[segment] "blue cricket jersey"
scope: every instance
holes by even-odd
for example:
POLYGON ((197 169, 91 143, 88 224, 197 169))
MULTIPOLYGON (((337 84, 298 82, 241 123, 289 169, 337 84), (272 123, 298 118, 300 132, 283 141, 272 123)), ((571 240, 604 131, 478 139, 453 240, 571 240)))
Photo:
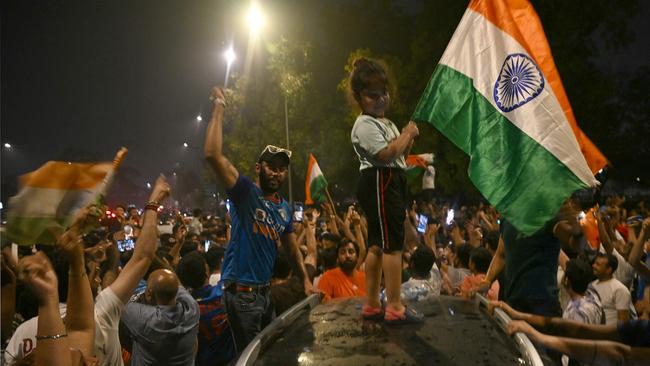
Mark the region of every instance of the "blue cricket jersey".
POLYGON ((279 203, 265 198, 261 189, 248 178, 240 174, 235 186, 226 192, 233 203, 230 212, 232 222, 231 231, 231 239, 226 248, 222 270, 222 280, 252 285, 258 285, 267 284, 270 280, 277 252, 277 244, 282 235, 293 232, 292 223, 292 212, 286 200, 281 197, 279 203))

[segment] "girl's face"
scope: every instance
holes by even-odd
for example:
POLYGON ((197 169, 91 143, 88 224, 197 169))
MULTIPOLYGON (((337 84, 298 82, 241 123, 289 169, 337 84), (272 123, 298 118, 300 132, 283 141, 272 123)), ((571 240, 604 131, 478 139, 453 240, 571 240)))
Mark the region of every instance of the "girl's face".
POLYGON ((390 97, 386 83, 380 78, 373 78, 366 88, 361 91, 359 103, 363 113, 376 117, 384 117, 385 113, 389 106, 390 102, 390 97))

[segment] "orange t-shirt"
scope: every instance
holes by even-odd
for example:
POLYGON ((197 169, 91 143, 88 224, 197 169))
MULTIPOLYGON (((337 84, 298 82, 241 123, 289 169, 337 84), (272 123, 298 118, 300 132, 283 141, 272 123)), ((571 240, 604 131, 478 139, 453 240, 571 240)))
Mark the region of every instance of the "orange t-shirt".
POLYGON ((324 293, 324 301, 328 301, 335 298, 349 297, 362 296, 366 296, 365 279, 365 273, 355 269, 352 276, 348 277, 339 267, 326 271, 322 276, 318 284, 318 289, 324 293))

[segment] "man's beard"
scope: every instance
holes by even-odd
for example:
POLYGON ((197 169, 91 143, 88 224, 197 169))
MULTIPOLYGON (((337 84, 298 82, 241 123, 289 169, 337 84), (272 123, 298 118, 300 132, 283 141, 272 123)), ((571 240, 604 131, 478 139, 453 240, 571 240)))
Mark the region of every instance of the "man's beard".
POLYGON ((356 262, 350 260, 346 260, 342 262, 339 265, 344 272, 351 272, 354 270, 356 266, 356 262))
POLYGON ((267 194, 271 193, 275 193, 280 189, 281 185, 281 184, 276 178, 277 186, 275 188, 270 185, 270 180, 264 175, 265 174, 261 171, 260 170, 259 177, 260 186, 263 192, 267 194))

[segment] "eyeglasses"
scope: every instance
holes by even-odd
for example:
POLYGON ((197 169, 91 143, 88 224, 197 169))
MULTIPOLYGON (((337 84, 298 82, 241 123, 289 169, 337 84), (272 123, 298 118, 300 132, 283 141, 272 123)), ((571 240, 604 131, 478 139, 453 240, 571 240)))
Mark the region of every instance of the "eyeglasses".
POLYGON ((292 155, 292 151, 282 148, 272 145, 267 145, 264 149, 260 155, 262 155, 268 152, 274 155, 278 153, 282 153, 286 154, 289 159, 292 155))

